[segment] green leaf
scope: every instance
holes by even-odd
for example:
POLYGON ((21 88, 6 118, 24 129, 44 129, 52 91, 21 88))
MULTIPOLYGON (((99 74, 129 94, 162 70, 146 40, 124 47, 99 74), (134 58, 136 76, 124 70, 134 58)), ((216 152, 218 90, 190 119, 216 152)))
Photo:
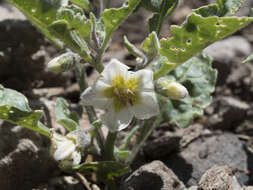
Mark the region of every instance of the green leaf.
POLYGON ((75 129, 79 128, 79 119, 78 115, 74 112, 72 112, 68 109, 69 105, 65 99, 63 98, 57 98, 56 103, 55 113, 56 115, 56 120, 67 129, 70 131, 77 130, 75 129))
POLYGON ((141 6, 150 11, 154 12, 159 13, 159 11, 160 11, 163 0, 142 0, 141 2, 141 6))
POLYGON ((146 55, 147 55, 149 61, 152 61, 159 53, 160 43, 158 38, 156 32, 151 32, 153 33, 150 33, 148 37, 144 40, 142 44, 142 48, 145 54, 146 55))
POLYGON ((243 4, 244 0, 218 0, 216 1, 219 8, 220 16, 232 16, 236 13, 237 13, 239 9, 240 9, 243 4))
POLYGON ((119 26, 135 9, 137 7, 141 0, 128 0, 122 7, 118 8, 114 8, 106 9, 103 13, 101 19, 102 21, 105 25, 105 30, 106 34, 104 44, 108 44, 107 43, 109 40, 111 35, 119 26))
POLYGON ((177 6, 178 4, 178 0, 162 0, 164 1, 159 0, 159 11, 155 14, 153 16, 149 21, 149 30, 150 32, 155 31, 159 34, 161 27, 165 18, 171 14, 177 6))
POLYGON ((48 26, 55 20, 57 11, 62 5, 66 5, 68 2, 68 0, 6 0, 11 3, 23 12, 28 19, 38 28, 55 44, 61 47, 62 45, 59 41, 59 39, 56 39, 51 33, 48 29, 48 26))
POLYGON ((42 111, 40 110, 32 111, 28 104, 28 101, 25 96, 18 92, 14 90, 6 88, 0 88, 0 118, 9 122, 15 124, 25 127, 36 132, 38 132, 46 136, 50 136, 50 132, 48 128, 44 126, 39 121, 42 115, 42 111))
POLYGON ((56 18, 59 20, 66 20, 72 31, 74 30, 78 31, 83 39, 88 43, 90 43, 91 37, 92 26, 92 22, 88 19, 86 17, 82 9, 74 5, 69 5, 71 6, 66 6, 61 8, 58 12, 56 18))
POLYGON ((112 161, 103 161, 99 162, 87 162, 77 166, 71 169, 81 172, 95 172, 101 181, 105 181, 110 180, 116 177, 119 177, 125 174, 130 171, 130 168, 126 165, 118 162, 112 161))
POLYGON ((247 63, 253 61, 253 53, 247 57, 242 63, 247 63))
MULTIPOLYGON (((253 18, 249 17, 228 17, 208 16, 215 14, 218 9, 216 4, 203 7, 194 11, 181 26, 171 26, 172 37, 168 39, 161 39, 160 42, 161 46, 160 51, 160 55, 166 57, 169 62, 175 64, 176 66, 183 63, 195 55, 203 49, 212 43, 222 39, 232 34, 238 30, 244 27, 253 21, 253 18)), ((155 75, 156 79, 162 76, 161 73, 163 74, 168 72, 171 70, 159 70, 155 75)))
POLYGON ((87 10, 89 11, 91 9, 91 5, 89 1, 90 0, 69 0, 72 2, 87 10))
POLYGON ((136 48, 136 46, 131 43, 127 38, 128 37, 124 36, 124 41, 123 41, 125 46, 130 53, 136 57, 143 58, 145 59, 145 55, 140 50, 136 48))
POLYGON ((200 55, 192 58, 190 60, 183 64, 179 66, 174 70, 165 76, 168 80, 173 80, 180 83, 186 87, 189 93, 189 96, 183 99, 177 100, 171 100, 166 97, 159 96, 159 101, 161 108, 161 112, 165 121, 169 121, 170 123, 179 127, 187 127, 192 121, 194 117, 198 116, 203 114, 203 109, 207 107, 211 102, 211 93, 214 92, 217 75, 217 71, 210 66, 212 61, 210 57, 204 55, 200 55))

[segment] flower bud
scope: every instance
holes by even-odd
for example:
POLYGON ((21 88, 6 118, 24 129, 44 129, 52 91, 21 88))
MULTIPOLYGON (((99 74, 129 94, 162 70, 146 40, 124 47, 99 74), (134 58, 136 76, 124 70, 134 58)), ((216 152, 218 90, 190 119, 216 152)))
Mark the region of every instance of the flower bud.
POLYGON ((161 78, 157 81, 156 85, 156 89, 157 87, 158 92, 165 96, 169 97, 171 99, 181 99, 186 97, 187 95, 188 97, 188 92, 186 88, 181 84, 177 82, 168 80, 168 79, 161 78))
POLYGON ((51 70, 59 73, 67 71, 73 68, 74 65, 77 60, 76 61, 77 55, 73 54, 75 53, 68 52, 68 53, 63 54, 55 58, 48 63, 48 68, 51 70))
POLYGON ((65 136, 63 136, 57 133, 53 132, 51 134, 51 147, 50 151, 51 155, 60 165, 60 167, 65 168, 70 168, 79 164, 80 164, 83 152, 87 149, 90 144, 90 136, 82 130, 78 128, 78 130, 73 131, 68 134, 65 136))

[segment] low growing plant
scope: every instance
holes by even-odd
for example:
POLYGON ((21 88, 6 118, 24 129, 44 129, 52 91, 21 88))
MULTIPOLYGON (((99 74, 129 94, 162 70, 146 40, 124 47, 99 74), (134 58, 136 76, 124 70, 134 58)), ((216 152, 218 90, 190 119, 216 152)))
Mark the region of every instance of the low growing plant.
POLYGON ((119 8, 110 8, 110 0, 99 0, 95 1, 83 0, 7 0, 22 11, 31 22, 35 26, 56 46, 67 51, 63 54, 49 62, 48 68, 57 72, 62 72, 74 70, 81 92, 80 98, 92 126, 90 130, 86 131, 80 125, 80 117, 75 113, 70 111, 67 101, 59 97, 56 102, 56 120, 70 132, 65 135, 59 134, 50 129, 41 122, 42 111, 31 109, 25 96, 14 90, 0 86, 0 118, 14 124, 22 126, 46 136, 51 139, 50 153, 57 162, 62 170, 68 172, 79 172, 85 175, 95 174, 98 182, 102 182, 108 189, 118 189, 114 179, 129 172, 131 164, 147 139, 154 129, 162 123, 166 122, 179 127, 187 127, 192 121, 194 117, 202 115, 204 109, 211 103, 211 95, 214 91, 217 75, 216 70, 212 68, 212 59, 208 56, 203 54, 202 50, 209 45, 230 35, 244 27, 253 21, 253 17, 234 17, 244 0, 219 0, 215 3, 195 9, 180 26, 170 25, 172 37, 160 39, 159 35, 162 25, 167 17, 175 10, 178 4, 178 0, 128 0, 119 8), (138 48, 129 41, 125 35, 124 44, 128 51, 137 58, 135 68, 130 71, 129 67, 112 57, 107 65, 102 64, 103 56, 110 43, 112 35, 127 17, 140 9, 144 8, 153 13, 153 17, 148 20, 149 34, 138 48), (86 67, 83 63, 88 63, 96 69, 100 74, 92 86, 88 86, 86 80, 86 67), (115 146, 115 142, 118 132, 129 127, 127 134, 119 146, 115 146), (98 117, 94 108, 105 110, 104 115, 98 117), (93 155, 93 162, 84 161, 88 154, 93 155), (101 129, 102 125, 108 128, 108 134, 103 134, 101 129), (136 137, 133 145, 129 146, 130 141, 134 141, 132 137, 136 137))

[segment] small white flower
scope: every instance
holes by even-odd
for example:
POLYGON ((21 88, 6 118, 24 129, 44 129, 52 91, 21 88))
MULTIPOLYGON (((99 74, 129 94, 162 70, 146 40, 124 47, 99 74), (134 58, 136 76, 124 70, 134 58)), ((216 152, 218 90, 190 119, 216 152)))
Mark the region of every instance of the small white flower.
POLYGON ((92 87, 87 88, 83 93, 81 97, 84 105, 92 105, 95 107, 105 110, 104 120, 106 124, 111 132, 122 130, 128 126, 134 116, 139 119, 147 119, 155 115, 159 114, 159 108, 154 90, 153 79, 153 72, 149 70, 144 69, 136 72, 132 72, 128 71, 129 67, 123 64, 114 58, 105 68, 101 75, 92 87))
POLYGON ((83 151, 89 146, 90 142, 90 136, 82 130, 76 130, 71 132, 65 136, 60 135, 57 133, 52 131, 51 136, 51 147, 50 152, 53 158, 60 163, 60 167, 68 168, 80 164, 83 151))

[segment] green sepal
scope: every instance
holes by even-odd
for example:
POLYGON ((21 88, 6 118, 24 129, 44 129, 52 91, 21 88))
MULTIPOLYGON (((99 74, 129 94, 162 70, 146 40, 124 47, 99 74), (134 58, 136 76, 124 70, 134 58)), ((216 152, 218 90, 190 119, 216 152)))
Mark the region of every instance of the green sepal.
POLYGON ((73 131, 79 128, 80 127, 79 122, 79 118, 77 114, 78 113, 72 112, 68 109, 69 105, 67 101, 63 98, 57 98, 56 102, 55 113, 57 122, 58 122, 69 131, 73 131))
POLYGON ((50 133, 49 129, 39 122, 42 116, 42 112, 41 110, 37 110, 33 111, 29 106, 27 98, 22 94, 14 90, 2 87, 1 89, 0 87, 0 119, 2 119, 14 124, 19 125, 49 137, 50 133))
MULTIPOLYGON (((181 84, 187 88, 189 94, 186 98, 177 100, 172 100, 166 97, 158 95, 159 102, 161 110, 161 113, 165 121, 169 121, 170 123, 179 127, 187 127, 192 121, 194 117, 199 116, 203 114, 203 109, 207 107, 211 102, 212 98, 210 93, 214 93, 217 76, 217 71, 211 67, 212 61, 210 57, 204 55, 200 55, 192 58, 190 60, 183 64, 177 67, 176 69, 164 76, 171 80, 175 81, 181 84)), ((159 68, 159 64, 155 66, 159 68)))

